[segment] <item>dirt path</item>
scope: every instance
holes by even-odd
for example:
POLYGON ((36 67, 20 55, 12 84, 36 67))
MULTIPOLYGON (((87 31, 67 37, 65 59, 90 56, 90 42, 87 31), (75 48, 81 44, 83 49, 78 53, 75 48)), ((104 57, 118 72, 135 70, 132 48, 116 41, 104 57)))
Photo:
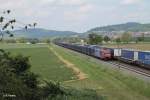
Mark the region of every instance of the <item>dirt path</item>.
MULTIPOLYGON (((66 63, 66 67, 72 69, 75 74, 77 75, 78 79, 79 80, 83 80, 87 78, 87 75, 84 73, 78 68, 73 64, 67 60, 65 59, 55 51, 54 50, 52 47, 48 46, 48 48, 61 60, 65 65, 66 63)), ((75 80, 69 80, 71 81, 66 81, 68 82, 77 81, 75 80)))

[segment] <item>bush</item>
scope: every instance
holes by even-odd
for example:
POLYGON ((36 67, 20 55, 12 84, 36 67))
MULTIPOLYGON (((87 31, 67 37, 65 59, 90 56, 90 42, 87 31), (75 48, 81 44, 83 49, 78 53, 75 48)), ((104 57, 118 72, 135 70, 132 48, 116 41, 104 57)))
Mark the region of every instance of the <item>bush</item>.
POLYGON ((8 98, 12 98, 12 94, 15 100, 40 100, 38 96, 37 95, 38 93, 37 89, 38 91, 37 84, 38 86, 37 78, 35 74, 30 72, 29 70, 30 66, 28 58, 26 57, 20 56, 22 55, 12 57, 11 55, 10 57, 10 53, 8 53, 2 50, 0 50, 0 83, 0 88, 1 98, 2 100, 8 98))

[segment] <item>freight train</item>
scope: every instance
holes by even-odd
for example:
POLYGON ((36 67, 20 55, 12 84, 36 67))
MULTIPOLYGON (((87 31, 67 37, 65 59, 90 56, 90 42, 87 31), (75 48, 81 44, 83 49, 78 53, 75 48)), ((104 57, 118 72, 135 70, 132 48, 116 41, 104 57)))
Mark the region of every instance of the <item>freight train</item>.
POLYGON ((129 49, 115 48, 111 48, 95 45, 84 45, 74 44, 64 43, 58 42, 54 44, 61 46, 65 48, 67 48, 78 52, 91 56, 104 60, 119 60, 127 63, 132 64, 143 67, 144 68, 150 69, 150 51, 141 51, 129 49))

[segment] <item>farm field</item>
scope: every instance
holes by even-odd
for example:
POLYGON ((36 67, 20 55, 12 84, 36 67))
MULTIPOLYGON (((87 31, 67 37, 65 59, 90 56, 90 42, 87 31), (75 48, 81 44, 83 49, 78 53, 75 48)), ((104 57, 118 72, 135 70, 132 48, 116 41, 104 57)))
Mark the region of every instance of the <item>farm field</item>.
POLYGON ((65 64, 58 59, 48 48, 47 45, 31 44, 0 44, 0 49, 4 49, 8 51, 13 53, 14 55, 18 54, 22 54, 30 57, 30 62, 32 66, 30 70, 40 75, 42 80, 48 80, 61 81, 65 81, 70 80, 76 78, 71 69, 66 68, 65 64))
POLYGON ((27 48, 34 48, 47 47, 47 45, 45 44, 31 44, 17 43, 0 43, 0 49, 11 49, 22 48, 20 49, 27 48))
MULTIPOLYGON (((150 51, 150 43, 140 43, 136 44, 119 44, 119 48, 126 48, 129 49, 127 48, 140 50, 150 51)), ((103 45, 105 46, 114 48, 118 48, 118 45, 114 44, 105 44, 107 45, 103 45)))
POLYGON ((128 75, 124 75, 118 70, 111 70, 106 68, 104 64, 99 64, 90 60, 90 58, 86 57, 83 56, 79 54, 69 50, 53 45, 54 46, 52 46, 57 53, 66 59, 71 62, 76 66, 83 72, 87 75, 88 78, 83 80, 71 82, 66 82, 64 83, 65 85, 81 89, 91 89, 96 90, 96 92, 104 97, 108 100, 149 100, 150 98, 150 83, 143 82, 143 81, 128 75))

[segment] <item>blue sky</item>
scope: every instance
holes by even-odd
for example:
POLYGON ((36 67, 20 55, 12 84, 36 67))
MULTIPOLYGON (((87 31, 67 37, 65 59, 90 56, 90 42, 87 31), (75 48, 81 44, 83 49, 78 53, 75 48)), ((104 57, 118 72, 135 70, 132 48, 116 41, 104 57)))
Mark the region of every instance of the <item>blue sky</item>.
POLYGON ((29 23, 36 22, 38 23, 38 27, 49 29, 58 30, 67 30, 79 32, 83 32, 95 27, 106 25, 122 23, 130 22, 134 22, 149 23, 150 21, 150 9, 149 4, 150 6, 150 0, 1 0, 0 3, 0 10, 7 9, 12 9, 13 11, 12 16, 25 23, 29 23))

